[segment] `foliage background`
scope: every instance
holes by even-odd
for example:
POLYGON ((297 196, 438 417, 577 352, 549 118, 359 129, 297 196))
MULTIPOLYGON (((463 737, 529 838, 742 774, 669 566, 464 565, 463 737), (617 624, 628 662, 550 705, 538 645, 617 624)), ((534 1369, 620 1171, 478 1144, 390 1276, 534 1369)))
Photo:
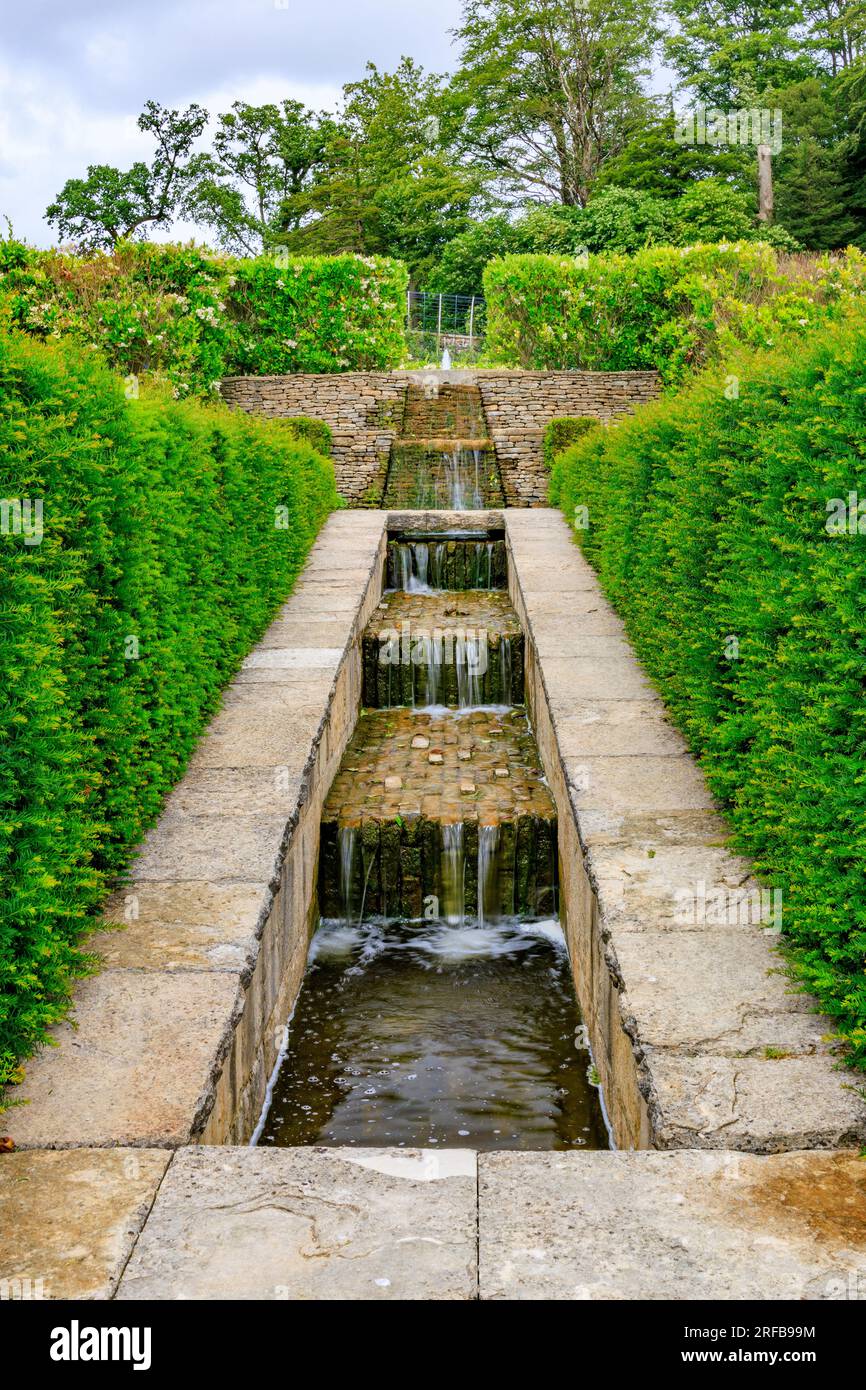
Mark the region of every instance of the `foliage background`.
POLYGON ((392 368, 404 354, 406 268, 392 260, 354 255, 236 259, 200 247, 127 242, 110 251, 81 256, 58 250, 38 251, 8 239, 0 242, 0 318, 43 340, 69 338, 86 350, 97 349, 122 376, 156 375, 168 381, 176 397, 214 395, 222 376, 247 373, 328 372, 392 368))
POLYGON ((675 384, 737 342, 746 341, 755 347, 772 346, 774 335, 784 330, 805 335, 849 298, 862 295, 866 281, 866 258, 853 248, 844 257, 781 257, 763 242, 649 248, 634 255, 591 256, 587 262, 559 256, 507 256, 490 263, 484 273, 488 326, 486 357, 497 364, 541 370, 571 369, 610 370, 657 369, 665 382, 675 384))

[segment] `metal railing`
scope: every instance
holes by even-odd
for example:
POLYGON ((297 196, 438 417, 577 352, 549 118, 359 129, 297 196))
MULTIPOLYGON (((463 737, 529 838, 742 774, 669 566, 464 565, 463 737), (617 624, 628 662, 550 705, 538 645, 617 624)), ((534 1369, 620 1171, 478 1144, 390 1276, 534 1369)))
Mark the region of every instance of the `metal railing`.
POLYGON ((406 326, 409 331, 436 337, 437 346, 465 346, 471 348, 478 346, 483 335, 485 311, 485 301, 480 295, 440 294, 418 291, 407 291, 406 310, 406 326))

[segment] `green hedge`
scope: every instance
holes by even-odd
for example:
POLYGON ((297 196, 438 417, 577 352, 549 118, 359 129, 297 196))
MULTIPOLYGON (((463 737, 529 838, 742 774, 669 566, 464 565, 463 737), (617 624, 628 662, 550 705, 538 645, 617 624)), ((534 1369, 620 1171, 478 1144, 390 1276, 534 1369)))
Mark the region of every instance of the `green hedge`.
POLYGON ((542 449, 543 457, 548 469, 552 469, 555 460, 557 456, 592 430, 599 427, 600 421, 596 417, 579 416, 553 418, 544 429, 542 439, 542 449))
POLYGON ((779 328, 806 334, 819 316, 845 297, 864 292, 866 260, 855 250, 842 257, 782 258, 761 242, 680 247, 656 247, 631 255, 592 255, 587 264, 564 256, 514 255, 490 262, 483 273, 488 320, 486 358, 492 363, 531 369, 658 370, 665 382, 676 382, 740 340, 768 347, 779 328))
POLYGON ((78 944, 110 881, 119 872, 181 772, 224 686, 287 594, 325 517, 337 503, 332 464, 293 436, 291 427, 216 407, 162 398, 127 401, 121 383, 96 359, 65 344, 47 347, 16 333, 0 334, 0 498, 31 499, 31 539, 37 536, 35 501, 42 501, 42 542, 28 546, 9 507, 0 541, 2 612, 0 731, 0 1080, 34 1049, 66 1007, 72 978, 88 967, 78 944))
POLYGON ((866 316, 861 307, 798 345, 781 344, 770 354, 745 353, 698 378, 689 389, 645 408, 614 428, 594 433, 562 455, 555 464, 550 497, 560 505, 623 619, 635 649, 703 763, 711 786, 728 810, 739 848, 753 857, 760 877, 783 892, 783 923, 796 971, 849 1040, 855 1062, 866 1068, 866 505, 854 520, 855 534, 828 534, 831 499, 849 500, 866 479, 866 316))
POLYGON ((121 375, 152 376, 168 381, 176 397, 215 394, 224 375, 386 369, 399 365, 405 352, 403 333, 407 271, 399 261, 346 254, 330 257, 238 260, 197 247, 125 242, 112 253, 81 257, 55 250, 38 251, 16 242, 0 240, 0 314, 19 329, 45 340, 70 337, 87 351, 97 347, 121 375))
POLYGON ((408 274, 401 262, 380 258, 345 255, 294 258, 282 265, 266 258, 235 263, 226 306, 232 322, 232 338, 226 374, 271 374, 386 369, 399 364, 405 349, 403 331, 408 274))
POLYGON ((332 448, 332 431, 326 422, 306 417, 296 417, 277 417, 282 418, 286 427, 296 439, 304 441, 319 453, 330 457, 332 448))

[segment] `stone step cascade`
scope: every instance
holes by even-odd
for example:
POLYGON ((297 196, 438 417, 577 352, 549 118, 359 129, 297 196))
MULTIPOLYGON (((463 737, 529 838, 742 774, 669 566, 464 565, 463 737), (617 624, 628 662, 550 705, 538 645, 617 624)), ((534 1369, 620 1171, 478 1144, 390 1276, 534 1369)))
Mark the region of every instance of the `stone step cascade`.
POLYGON ((517 616, 505 592, 435 594, 395 593, 385 597, 363 635, 362 648, 364 704, 370 708, 390 708, 396 705, 465 707, 471 705, 522 705, 523 697, 524 638, 517 616))
MULTIPOLYGON (((400 919, 418 919, 432 900, 449 923, 503 915, 555 916, 557 879, 556 814, 523 704, 525 651, 522 627, 505 589, 419 590, 420 574, 434 579, 448 569, 453 577, 483 574, 492 583, 495 550, 503 541, 476 536, 437 539, 438 555, 389 541, 387 571, 401 586, 385 593, 361 638, 362 713, 323 810, 320 845, 319 900, 322 917, 358 921, 371 914, 400 919)), ((430 404, 432 424, 442 427, 441 402, 430 404)))
POLYGON ((504 495, 493 442, 489 439, 480 390, 474 385, 435 384, 435 390, 409 383, 401 433, 392 444, 383 505, 394 507, 470 510, 503 505, 504 495))
POLYGON ((387 544, 387 584, 389 588, 411 592, 427 592, 431 590, 501 590, 507 588, 507 557, 504 539, 501 534, 478 540, 470 537, 432 536, 407 531, 387 544))
POLYGON ((406 709, 364 711, 324 807, 320 843, 319 902, 322 916, 356 921, 371 915, 412 920, 422 918, 427 900, 435 897, 445 920, 458 922, 481 917, 556 915, 556 811, 544 779, 531 731, 523 709, 493 713, 483 710, 437 714, 406 709))

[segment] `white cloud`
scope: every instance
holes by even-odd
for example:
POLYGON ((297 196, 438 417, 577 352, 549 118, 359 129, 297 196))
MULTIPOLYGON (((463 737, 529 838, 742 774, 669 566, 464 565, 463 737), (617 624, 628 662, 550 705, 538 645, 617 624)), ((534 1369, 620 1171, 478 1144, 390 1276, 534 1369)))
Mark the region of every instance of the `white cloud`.
MULTIPOLYGON (((146 7, 133 0, 78 0, 72 7, 64 0, 33 0, 4 14, 3 57, 0 66, 0 213, 11 217, 16 234, 43 246, 55 239, 42 214, 68 178, 84 175, 88 163, 107 163, 122 167, 149 156, 153 142, 136 128, 136 119, 147 98, 181 108, 196 100, 215 116, 239 99, 257 103, 291 97, 316 110, 334 108, 343 83, 360 78, 367 60, 389 69, 407 52, 429 69, 444 70, 454 61, 448 31, 457 22, 460 0, 289 0, 289 8, 277 8, 273 0, 173 0, 150 0, 146 7)), ((173 235, 190 235, 195 229, 177 226, 173 235)))

